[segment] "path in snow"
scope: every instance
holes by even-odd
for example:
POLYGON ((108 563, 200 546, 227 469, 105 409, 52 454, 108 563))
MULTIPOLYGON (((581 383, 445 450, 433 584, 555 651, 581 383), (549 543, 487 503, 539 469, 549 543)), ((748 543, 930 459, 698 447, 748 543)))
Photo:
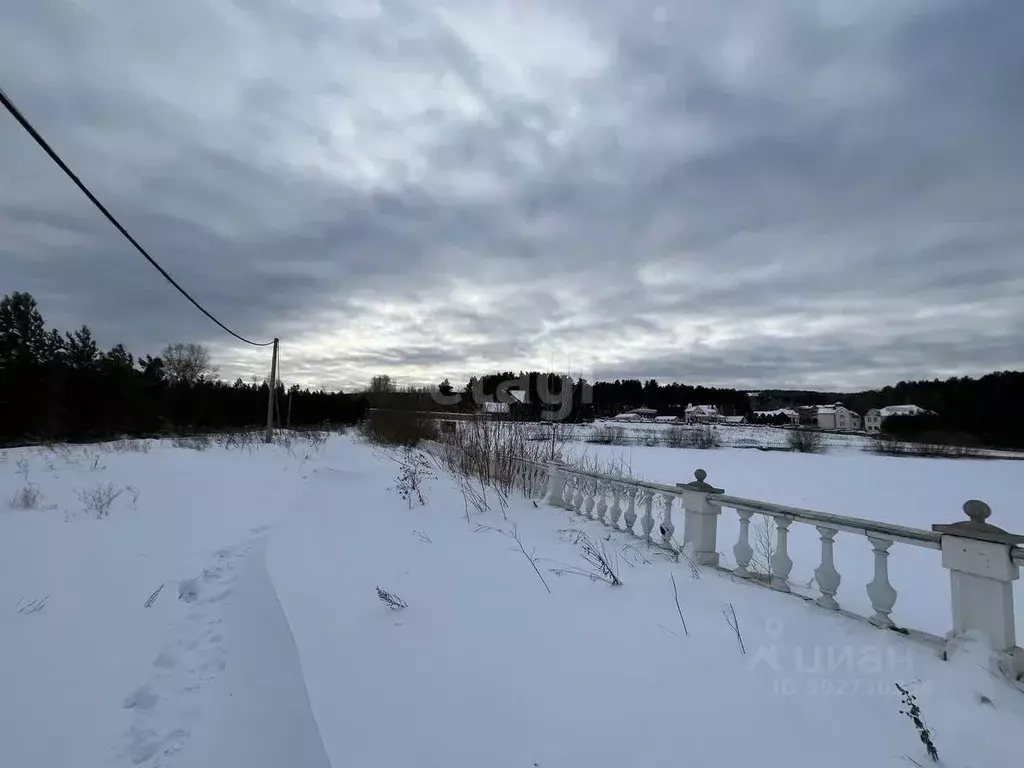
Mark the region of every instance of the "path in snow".
POLYGON ((265 566, 262 545, 245 558, 235 588, 225 606, 225 632, 230 650, 229 664, 212 688, 208 709, 210 714, 197 730, 189 749, 177 765, 183 768, 210 768, 234 765, 249 768, 278 768, 291 765, 307 768, 330 768, 310 705, 294 641, 265 566))
POLYGON ((203 694, 205 687, 225 669, 228 653, 225 643, 224 613, 225 603, 235 588, 241 565, 252 550, 259 545, 268 528, 256 527, 249 532, 253 534, 239 545, 218 550, 212 563, 197 576, 167 587, 158 599, 178 599, 192 605, 183 623, 175 629, 152 664, 152 676, 124 698, 123 707, 134 712, 123 755, 133 765, 159 766, 167 764, 167 759, 179 752, 189 740, 193 727, 208 710, 203 694))

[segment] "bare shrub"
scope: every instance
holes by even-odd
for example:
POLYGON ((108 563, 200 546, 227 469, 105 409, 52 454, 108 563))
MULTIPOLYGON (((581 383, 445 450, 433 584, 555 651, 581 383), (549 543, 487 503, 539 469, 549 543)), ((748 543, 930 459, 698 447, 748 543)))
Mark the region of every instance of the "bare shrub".
POLYGON ((425 506, 426 500, 423 491, 425 482, 434 477, 431 469, 433 465, 430 457, 423 452, 409 446, 405 446, 391 456, 399 463, 399 470, 395 484, 395 489, 403 500, 407 500, 410 510, 415 502, 425 506))
POLYGON ((408 605, 402 598, 391 592, 384 590, 377 586, 376 588, 376 592, 379 599, 392 610, 399 610, 408 607, 408 605))
POLYGON ((26 483, 28 483, 29 471, 29 464, 27 456, 19 456, 15 463, 17 473, 22 475, 26 483))
POLYGON ((875 437, 867 450, 879 455, 930 458, 980 458, 984 455, 975 448, 963 445, 942 443, 938 441, 930 442, 905 442, 896 440, 890 437, 875 437))
POLYGON ((251 451, 263 443, 264 434, 254 430, 231 430, 224 432, 218 433, 215 438, 217 443, 221 448, 228 449, 248 449, 251 451))
POLYGON ((634 473, 632 465, 623 457, 599 457, 586 454, 582 454, 566 464, 570 468, 577 471, 608 475, 625 480, 633 480, 642 479, 639 475, 634 473))
POLYGON ((602 581, 613 586, 621 586, 622 582, 619 577, 619 572, 617 556, 609 552, 601 540, 596 541, 589 537, 583 530, 575 529, 559 530, 560 537, 579 547, 581 551, 581 556, 587 564, 586 568, 563 566, 550 570, 558 576, 569 574, 584 576, 595 581, 602 581))
POLYGON ((139 453, 148 454, 151 447, 149 441, 142 439, 121 439, 105 444, 106 451, 118 453, 139 453))
POLYGON ((634 431, 635 438, 637 442, 645 447, 657 447, 663 443, 663 436, 658 429, 649 429, 641 431, 634 431))
POLYGON ((8 502, 11 508, 20 509, 35 509, 39 508, 42 497, 41 489, 36 483, 29 483, 14 494, 8 502))
POLYGON ((93 514, 98 518, 103 518, 107 516, 114 501, 129 489, 118 487, 109 482, 95 484, 92 488, 75 491, 76 495, 87 511, 93 514))
POLYGON ((521 459, 543 461, 551 444, 528 441, 528 431, 523 423, 503 421, 475 420, 461 424, 459 429, 442 435, 436 446, 434 454, 441 468, 456 477, 476 478, 484 484, 491 486, 505 495, 511 493, 521 473, 521 459))
POLYGON ((273 442, 285 448, 289 455, 293 455, 292 450, 295 440, 295 436, 291 430, 276 430, 273 434, 273 442))
POLYGON ((721 447, 721 440, 719 434, 711 425, 698 425, 694 426, 673 426, 664 430, 661 441, 668 447, 676 448, 709 449, 721 447))
POLYGON ((602 426, 592 430, 585 438, 586 442, 593 444, 623 446, 630 444, 625 429, 621 427, 607 426, 602 426))
POLYGON ((544 444, 544 448, 535 453, 540 460, 560 460, 564 453, 565 447, 576 439, 578 425, 573 422, 556 421, 552 420, 538 424, 526 425, 519 423, 517 429, 525 431, 525 439, 535 442, 544 444))
POLYGON ((191 450, 202 451, 209 449, 213 444, 213 440, 210 435, 202 434, 194 435, 182 435, 176 436, 171 440, 174 447, 187 449, 191 450))
POLYGON ((777 545, 777 525, 774 518, 766 515, 759 515, 750 530, 752 555, 748 569, 755 580, 770 584, 773 577, 772 559, 776 553, 777 545))
POLYGON ((812 428, 799 427, 788 431, 787 442, 789 448, 793 451, 803 453, 821 453, 825 451, 825 442, 823 432, 812 428))
POLYGON ((330 435, 330 424, 324 421, 319 427, 304 427, 297 430, 299 436, 304 440, 315 450, 320 450, 326 443, 330 435))

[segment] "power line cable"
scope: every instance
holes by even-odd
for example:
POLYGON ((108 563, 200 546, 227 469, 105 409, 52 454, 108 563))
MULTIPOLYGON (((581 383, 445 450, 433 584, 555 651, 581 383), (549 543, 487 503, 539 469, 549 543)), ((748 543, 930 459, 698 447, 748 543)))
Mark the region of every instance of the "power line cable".
POLYGON ((71 169, 63 161, 0 88, 0 102, 23 128, 29 133, 36 142, 107 219, 161 275, 199 310, 223 330, 244 343, 259 347, 270 346, 274 341, 260 343, 252 341, 238 334, 219 320, 199 303, 167 273, 130 234, 92 193, 71 169))

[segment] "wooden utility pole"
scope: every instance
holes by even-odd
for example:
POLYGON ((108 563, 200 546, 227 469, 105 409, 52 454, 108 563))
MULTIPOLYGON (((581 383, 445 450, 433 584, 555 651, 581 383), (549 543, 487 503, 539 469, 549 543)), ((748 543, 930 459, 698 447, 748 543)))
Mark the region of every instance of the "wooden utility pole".
POLYGON ((268 395, 267 422, 265 439, 265 443, 270 444, 273 438, 273 423, 276 381, 278 354, 279 339, 274 337, 273 344, 272 364, 269 382, 268 395))
POLYGON ((292 404, 292 392, 293 391, 289 390, 288 397, 287 408, 286 429, 290 429, 290 424, 292 404))

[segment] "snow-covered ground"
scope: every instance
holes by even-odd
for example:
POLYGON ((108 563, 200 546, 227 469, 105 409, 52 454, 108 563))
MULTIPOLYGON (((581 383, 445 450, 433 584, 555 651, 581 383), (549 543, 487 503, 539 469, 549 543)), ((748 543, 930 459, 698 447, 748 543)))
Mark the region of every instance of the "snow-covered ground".
MULTIPOLYGON (((513 497, 507 511, 468 512, 456 484, 440 473, 425 481, 425 505, 409 505, 396 491, 397 464, 344 436, 317 450, 304 444, 197 451, 157 443, 149 452, 9 450, 0 466, 0 499, 10 499, 31 481, 41 494, 37 509, 0 509, 0 766, 244 766, 248 768, 372 766, 702 766, 826 764, 840 768, 929 762, 892 686, 898 681, 915 690, 945 767, 1017 765, 1024 693, 986 670, 986 652, 969 645, 944 662, 922 644, 771 591, 663 559, 634 541, 558 510, 513 497), (551 570, 586 567, 579 548, 558 531, 577 527, 617 557, 621 587, 551 570), (86 510, 79 496, 105 485, 122 492, 103 519, 86 510), (409 606, 393 611, 377 598, 377 587, 400 596, 409 606), (723 614, 735 610, 744 651, 723 614)), ((959 502, 974 495, 992 503, 995 523, 1024 530, 1012 483, 1021 466, 1014 462, 925 460, 864 456, 579 446, 605 459, 624 455, 638 474, 664 482, 686 481, 698 465, 730 493, 920 526, 959 519, 959 502)), ((911 626, 943 631, 948 623, 948 595, 922 599, 901 615, 906 591, 925 594, 946 584, 935 551, 901 561, 894 547, 892 577, 902 596, 894 616, 911 626)), ((836 557, 844 580, 838 597, 855 608, 871 558, 852 550, 836 557)), ((794 543, 795 577, 816 565, 817 545, 794 543)), ((721 547, 727 554, 732 543, 730 515, 723 515, 721 547)))
MULTIPOLYGON (((675 428, 700 429, 702 425, 692 425, 645 421, 617 421, 613 419, 600 419, 588 424, 561 426, 559 433, 572 442, 586 442, 597 433, 613 431, 622 437, 616 441, 638 446, 652 447, 664 445, 667 434, 675 428)), ((768 425, 715 423, 706 425, 714 434, 716 441, 721 447, 772 450, 789 450, 789 441, 792 428, 768 425)), ((819 433, 823 450, 828 452, 843 451, 873 452, 876 445, 874 438, 866 433, 821 431, 819 433)), ((994 449, 976 448, 971 450, 971 456, 990 458, 1024 459, 1024 452, 994 449)), ((538 438, 547 433, 548 425, 539 423, 530 427, 538 438)))
MULTIPOLYGON (((745 448, 787 449, 790 428, 764 425, 716 423, 706 425, 713 430, 722 447, 745 448)), ((587 425, 582 424, 575 428, 579 433, 577 438, 585 441, 593 430, 621 428, 629 441, 636 445, 657 444, 662 440, 665 432, 675 427, 691 427, 691 425, 665 423, 618 421, 611 419, 602 419, 587 425)), ((821 437, 826 450, 871 450, 872 438, 866 434, 822 432, 821 437)))

